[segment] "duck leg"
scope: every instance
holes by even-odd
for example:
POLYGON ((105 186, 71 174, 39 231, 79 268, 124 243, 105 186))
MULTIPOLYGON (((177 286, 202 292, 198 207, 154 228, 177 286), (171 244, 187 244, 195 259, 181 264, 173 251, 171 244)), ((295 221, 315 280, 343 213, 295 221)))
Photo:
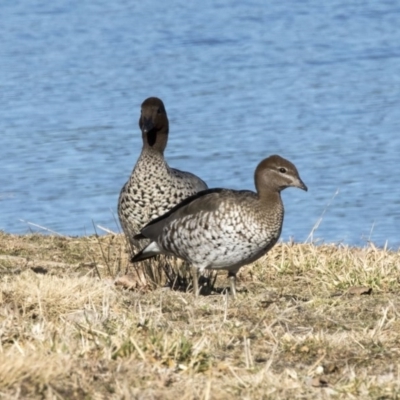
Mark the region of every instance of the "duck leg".
POLYGON ((193 290, 193 292, 196 298, 197 297, 199 296, 198 277, 198 273, 197 268, 193 266, 191 269, 192 271, 193 290))
POLYGON ((235 298, 237 293, 236 290, 236 273, 232 272, 228 272, 228 276, 230 283, 230 290, 233 297, 235 298))

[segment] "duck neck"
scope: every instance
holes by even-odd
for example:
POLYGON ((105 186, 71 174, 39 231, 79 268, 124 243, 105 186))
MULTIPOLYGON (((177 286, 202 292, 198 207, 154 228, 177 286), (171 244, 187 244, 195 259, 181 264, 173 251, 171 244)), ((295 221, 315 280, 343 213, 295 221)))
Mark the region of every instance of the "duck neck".
POLYGON ((130 179, 135 182, 138 178, 138 176, 147 175, 154 172, 156 170, 158 176, 168 175, 169 171, 169 168, 166 162, 162 153, 151 148, 147 148, 143 147, 142 151, 133 169, 130 179))
POLYGON ((265 187, 258 191, 258 195, 260 200, 262 204, 268 204, 269 208, 272 204, 277 204, 278 206, 282 206, 282 202, 281 195, 279 191, 272 191, 265 187))
POLYGON ((147 166, 151 166, 164 164, 166 163, 164 157, 163 150, 149 146, 143 145, 143 147, 141 153, 137 162, 137 164, 143 164, 147 166))
POLYGON ((142 132, 143 150, 147 152, 154 152, 163 155, 165 149, 167 145, 168 137, 168 130, 163 129, 159 130, 154 129, 146 133, 142 132))

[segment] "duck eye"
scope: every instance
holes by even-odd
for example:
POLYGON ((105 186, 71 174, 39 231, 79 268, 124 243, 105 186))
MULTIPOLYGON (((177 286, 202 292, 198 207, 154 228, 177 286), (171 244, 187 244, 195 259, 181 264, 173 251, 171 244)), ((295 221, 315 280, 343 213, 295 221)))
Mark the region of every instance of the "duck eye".
POLYGON ((158 108, 157 113, 157 114, 161 114, 161 108, 158 108))
POLYGON ((287 171, 286 168, 282 167, 280 169, 279 167, 279 172, 284 173, 288 172, 287 171))

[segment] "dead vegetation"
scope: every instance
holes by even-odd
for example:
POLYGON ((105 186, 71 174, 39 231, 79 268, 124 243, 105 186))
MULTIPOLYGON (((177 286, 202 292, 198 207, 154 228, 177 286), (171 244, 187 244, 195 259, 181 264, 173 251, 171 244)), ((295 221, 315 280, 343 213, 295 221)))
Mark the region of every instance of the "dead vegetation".
MULTIPOLYGON (((269 399, 316 398, 363 398, 384 399, 397 398, 400 388, 400 311, 399 288, 400 253, 369 247, 355 248, 340 245, 278 244, 266 258, 251 266, 243 268, 239 276, 238 298, 233 300, 222 291, 228 284, 225 274, 218 275, 213 294, 195 299, 192 294, 155 286, 144 269, 134 269, 129 265, 123 235, 112 235, 75 238, 37 235, 17 236, 0 233, 0 398, 9 399, 132 399, 193 399, 260 398, 269 399)), ((163 273, 157 278, 162 285, 163 273)))

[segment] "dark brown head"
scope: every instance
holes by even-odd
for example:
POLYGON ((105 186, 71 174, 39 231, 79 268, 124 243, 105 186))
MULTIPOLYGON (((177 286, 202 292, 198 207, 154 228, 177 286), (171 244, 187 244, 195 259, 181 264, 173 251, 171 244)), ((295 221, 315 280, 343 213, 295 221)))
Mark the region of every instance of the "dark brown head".
POLYGON ((278 193, 288 187, 296 187, 301 189, 307 191, 307 187, 303 182, 300 177, 296 167, 289 161, 277 155, 273 155, 260 162, 255 171, 255 183, 257 191, 260 196, 273 192, 278 193))
POLYGON ((149 97, 141 104, 141 113, 139 121, 139 126, 142 132, 143 143, 144 147, 148 147, 163 153, 167 143, 169 128, 169 124, 167 114, 163 103, 159 98, 153 97, 149 97))

